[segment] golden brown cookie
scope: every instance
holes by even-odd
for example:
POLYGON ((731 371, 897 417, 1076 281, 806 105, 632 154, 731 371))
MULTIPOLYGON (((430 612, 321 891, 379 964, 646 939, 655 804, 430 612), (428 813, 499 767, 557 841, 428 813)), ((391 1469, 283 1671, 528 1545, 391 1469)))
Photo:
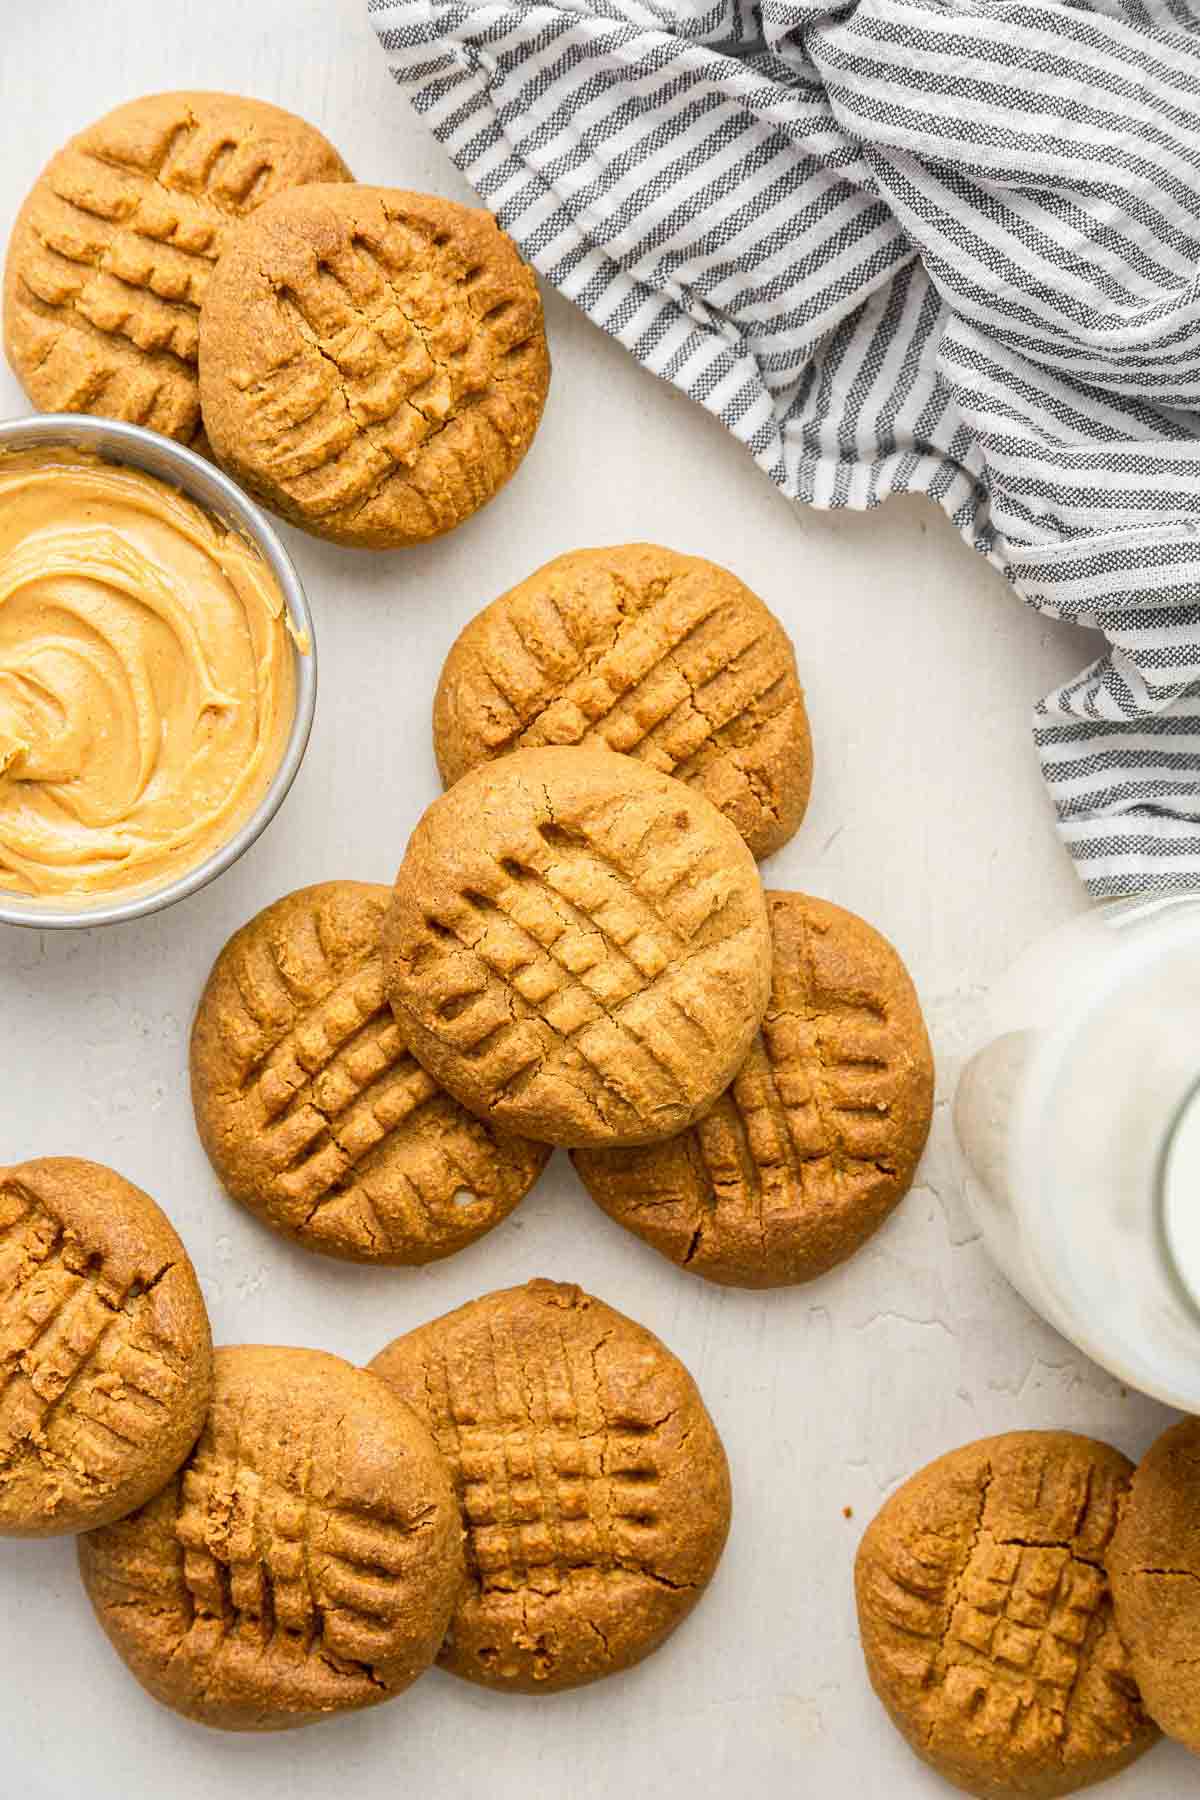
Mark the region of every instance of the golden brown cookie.
POLYGON ((811 737, 792 646, 783 628, 757 596, 719 565, 650 543, 571 551, 546 565, 481 611, 456 639, 442 672, 434 706, 434 744, 440 772, 447 786, 482 762, 518 748, 555 744, 596 746, 630 754, 700 790, 728 817, 760 859, 781 847, 795 833, 807 807, 812 775, 811 737))
POLYGON ((107 1637, 142 1685, 162 1703, 201 1723, 233 1730, 272 1730, 310 1724, 327 1715, 376 1704, 401 1692, 432 1663, 463 1582, 462 1533, 447 1466, 418 1418, 374 1376, 322 1351, 241 1345, 216 1351, 213 1404, 197 1447, 172 1483, 133 1516, 79 1539, 83 1581, 107 1637))
POLYGON ((5 282, 5 347, 14 372, 39 410, 95 413, 141 424, 199 448, 202 433, 197 375, 199 309, 215 264, 237 221, 282 189, 310 182, 349 182, 351 178, 339 155, 319 132, 296 116, 260 101, 220 93, 183 92, 148 96, 122 105, 77 135, 48 164, 25 202, 10 239, 5 282))
POLYGON ((169 1220, 150 1197, 104 1166, 71 1158, 46 1158, 0 1170, 0 1535, 45 1535, 75 1532, 108 1522, 137 1507, 169 1480, 193 1445, 207 1411, 212 1385, 212 1347, 206 1308, 191 1262, 169 1220))
POLYGON ((630 1667, 659 1646, 692 1609, 716 1568, 728 1531, 731 1504, 728 1468, 722 1445, 690 1374, 652 1333, 571 1285, 536 1279, 522 1287, 491 1293, 394 1341, 371 1364, 426 1420, 452 1468, 465 1523, 468 1579, 438 1661, 449 1671, 486 1686, 529 1694, 571 1688, 630 1667))
POLYGON ((1200 1755, 1200 1419, 1186 1418, 1159 1437, 1137 1468, 1107 1560, 1117 1621, 1149 1714, 1163 1730, 1200 1755))
POLYGON ((207 294, 200 329, 200 383, 205 423, 215 455, 249 490, 293 524, 344 545, 395 548, 427 540, 461 523, 494 496, 518 467, 536 432, 548 389, 549 361, 536 280, 489 214, 440 198, 383 188, 354 186, 299 189, 266 205, 232 240, 207 294))
POLYGON ((770 977, 770 942, 765 903, 753 858, 734 829, 701 794, 630 759, 600 749, 522 750, 474 770, 427 810, 410 840, 383 938, 387 992, 415 1055, 465 1106, 503 1127, 543 1141, 572 1145, 646 1142, 682 1130, 720 1094, 744 1058, 766 1007, 770 977))
POLYGON ((885 1504, 862 1537, 855 1578, 862 1645, 872 1685, 911 1748, 952 1784, 985 1800, 1054 1800, 1114 1774, 1152 1745, 1158 1734, 1141 1705, 1127 1654, 1117 1633, 1104 1563, 1133 1466, 1109 1445, 1069 1433, 1028 1431, 980 1440, 944 1456, 914 1475, 885 1504))
POLYGON ((685 1133, 659 1144, 612 1150, 575 1150, 571 1157, 590 1194, 609 1215, 679 1265, 716 1282, 755 1289, 806 1281, 829 1270, 861 1247, 908 1191, 928 1134, 933 1100, 933 1058, 916 993, 900 957, 881 935, 855 915, 811 895, 767 891, 774 946, 771 995, 763 1024, 737 1077, 715 1105, 685 1133))
POLYGON ((380 936, 392 893, 385 887, 342 880, 300 890, 272 904, 233 936, 211 971, 194 1023, 191 1051, 192 1094, 199 1133, 216 1171, 229 1192, 269 1224, 309 1248, 357 1261, 421 1264, 456 1252, 502 1221, 528 1191, 549 1158, 549 1147, 508 1135, 463 1109, 413 1058, 384 996, 380 936))

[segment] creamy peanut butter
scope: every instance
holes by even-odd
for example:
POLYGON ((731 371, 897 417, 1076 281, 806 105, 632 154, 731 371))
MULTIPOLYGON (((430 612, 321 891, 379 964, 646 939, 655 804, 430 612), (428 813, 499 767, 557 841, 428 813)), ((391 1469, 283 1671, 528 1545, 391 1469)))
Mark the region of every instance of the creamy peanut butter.
POLYGON ((139 470, 109 464, 74 450, 38 449, 0 456, 0 887, 35 896, 83 897, 141 890, 178 878, 220 848, 257 807, 278 768, 295 712, 295 668, 284 597, 268 566, 252 547, 175 489, 139 470))

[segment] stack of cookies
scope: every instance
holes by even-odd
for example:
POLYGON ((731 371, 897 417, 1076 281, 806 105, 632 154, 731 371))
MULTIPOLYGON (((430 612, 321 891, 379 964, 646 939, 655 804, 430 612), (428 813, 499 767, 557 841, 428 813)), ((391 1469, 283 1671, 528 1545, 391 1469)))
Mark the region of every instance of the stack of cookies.
POLYGON ((516 470, 537 430, 548 388, 549 360, 535 278, 488 213, 436 197, 356 184, 334 146, 305 121, 261 101, 225 94, 185 92, 149 96, 121 106, 74 137, 44 170, 20 213, 10 242, 5 279, 5 344, 10 363, 35 404, 44 411, 96 413, 148 427, 212 454, 246 489, 298 527, 343 544, 385 549, 417 543, 450 530, 488 502, 516 470))
POLYGON ((929 1129, 934 1071, 913 983, 892 947, 866 923, 823 899, 763 889, 754 859, 780 847, 801 823, 811 785, 812 743, 792 646, 776 618, 734 575, 704 560, 646 544, 565 554, 483 609, 450 649, 434 703, 434 748, 447 789, 413 831, 393 890, 338 880, 282 898, 237 933, 219 957, 198 1009, 191 1053, 199 1134, 225 1187, 267 1222, 312 1248, 363 1261, 421 1263, 456 1251, 501 1221, 531 1187, 555 1145, 568 1147, 585 1186, 605 1211, 682 1267, 715 1281, 751 1288, 800 1282, 826 1272, 865 1242, 909 1188, 929 1129))

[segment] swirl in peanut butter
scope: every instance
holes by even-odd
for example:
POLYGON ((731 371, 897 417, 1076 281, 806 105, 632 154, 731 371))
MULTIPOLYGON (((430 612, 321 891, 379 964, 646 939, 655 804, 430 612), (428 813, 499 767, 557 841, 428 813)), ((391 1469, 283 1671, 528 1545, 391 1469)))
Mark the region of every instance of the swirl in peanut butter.
POLYGON ((253 548, 177 491, 144 472, 66 450, 30 450, 0 457, 0 887, 33 896, 72 898, 139 891, 162 885, 191 870, 224 845, 262 800, 282 757, 296 707, 294 657, 283 596, 269 568, 253 548))

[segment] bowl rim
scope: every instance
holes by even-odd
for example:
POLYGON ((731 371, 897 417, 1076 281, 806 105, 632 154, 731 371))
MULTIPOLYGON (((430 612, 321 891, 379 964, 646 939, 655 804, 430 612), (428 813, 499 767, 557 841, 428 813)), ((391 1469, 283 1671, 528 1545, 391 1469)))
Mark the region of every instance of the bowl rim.
POLYGON ((40 930, 82 929, 130 921, 158 912, 200 891, 231 867, 263 833, 283 804, 304 759, 314 720, 318 674, 316 638, 306 594, 292 558, 263 510, 215 465, 188 448, 148 428, 95 415, 58 413, 32 415, 0 422, 0 454, 14 450, 60 446, 91 451, 103 460, 136 468, 173 485, 251 542, 264 558, 280 586, 292 627, 296 678, 295 711, 288 739, 275 775, 254 812, 225 843, 196 866, 163 886, 124 899, 109 897, 95 904, 75 906, 0 892, 0 923, 40 930))

